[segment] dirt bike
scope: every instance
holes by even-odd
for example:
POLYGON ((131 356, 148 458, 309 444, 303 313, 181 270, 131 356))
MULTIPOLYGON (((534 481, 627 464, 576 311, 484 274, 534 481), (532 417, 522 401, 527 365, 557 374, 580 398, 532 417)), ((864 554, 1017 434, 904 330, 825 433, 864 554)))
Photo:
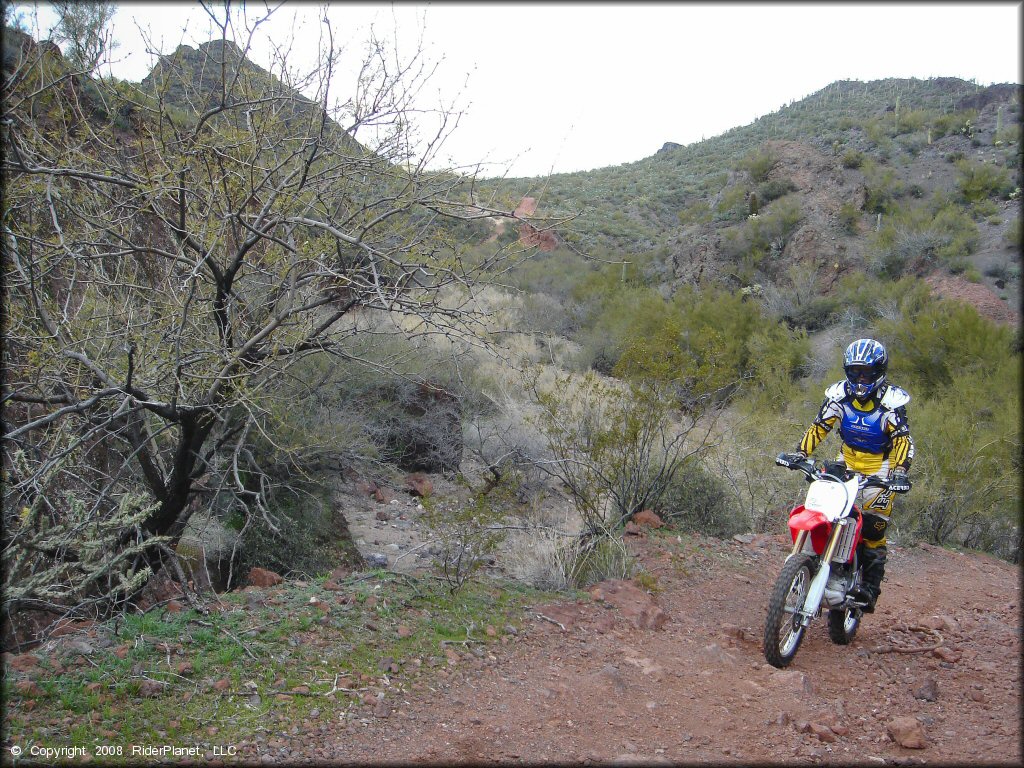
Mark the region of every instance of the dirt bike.
POLYGON ((810 622, 827 609, 829 637, 835 644, 845 645, 852 641, 858 629, 866 603, 858 597, 856 591, 862 580, 859 557, 862 534, 862 514, 855 502, 859 492, 866 487, 891 488, 886 480, 849 471, 843 464, 828 462, 817 468, 811 459, 796 460, 786 454, 779 454, 775 464, 803 472, 810 484, 804 504, 791 510, 788 524, 794 543, 771 593, 764 635, 764 653, 769 664, 782 669, 790 664, 798 651, 810 622))

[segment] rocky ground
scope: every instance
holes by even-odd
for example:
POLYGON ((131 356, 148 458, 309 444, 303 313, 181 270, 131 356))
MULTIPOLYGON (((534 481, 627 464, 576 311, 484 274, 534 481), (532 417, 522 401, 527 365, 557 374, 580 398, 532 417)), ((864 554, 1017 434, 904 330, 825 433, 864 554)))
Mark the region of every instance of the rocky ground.
MULTIPOLYGON (((761 647, 768 592, 787 552, 785 537, 746 537, 728 542, 648 534, 629 539, 655 580, 650 593, 631 583, 603 584, 584 600, 535 607, 528 628, 511 643, 481 657, 471 646, 452 655, 434 680, 396 686, 373 706, 313 743, 294 738, 284 752, 294 758, 371 763, 526 763, 701 764, 708 763, 953 764, 1016 765, 1021 763, 1020 570, 994 558, 931 547, 892 548, 884 592, 875 615, 866 617, 852 646, 832 645, 824 621, 816 621, 790 669, 778 670, 765 663, 761 647)), ((352 532, 372 549, 396 542, 415 528, 415 500, 375 505, 395 515, 388 520, 355 516, 352 532)))

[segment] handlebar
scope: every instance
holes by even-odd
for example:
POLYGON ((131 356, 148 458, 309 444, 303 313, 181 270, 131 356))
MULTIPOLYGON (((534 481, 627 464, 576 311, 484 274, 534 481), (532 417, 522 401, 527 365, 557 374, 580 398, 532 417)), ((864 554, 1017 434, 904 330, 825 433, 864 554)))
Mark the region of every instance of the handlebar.
POLYGON ((811 458, 796 460, 789 454, 781 453, 774 459, 777 465, 802 472, 808 481, 828 479, 843 482, 857 476, 859 488, 876 487, 890 490, 890 482, 886 479, 871 475, 865 475, 848 469, 841 465, 844 471, 842 475, 835 474, 835 466, 830 466, 831 462, 827 462, 818 467, 811 458))

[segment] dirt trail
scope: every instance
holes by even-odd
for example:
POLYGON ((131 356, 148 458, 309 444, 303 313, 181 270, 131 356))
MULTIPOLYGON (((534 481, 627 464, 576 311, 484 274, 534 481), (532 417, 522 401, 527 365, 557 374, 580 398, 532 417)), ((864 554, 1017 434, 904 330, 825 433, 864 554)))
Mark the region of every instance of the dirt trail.
POLYGON ((625 612, 595 599, 543 606, 515 641, 483 655, 469 646, 428 682, 400 683, 370 712, 347 721, 320 743, 293 751, 311 758, 371 763, 612 763, 616 764, 783 763, 1019 765, 1021 761, 1020 614, 1019 569, 990 557, 955 553, 933 547, 893 548, 878 611, 865 619, 851 647, 832 645, 824 621, 815 622, 792 666, 783 672, 765 664, 760 647, 768 591, 787 551, 782 537, 758 537, 749 543, 653 536, 632 540, 660 587, 656 600, 669 617, 661 629, 637 628, 625 612), (898 652, 937 643, 941 646, 928 652, 898 652))

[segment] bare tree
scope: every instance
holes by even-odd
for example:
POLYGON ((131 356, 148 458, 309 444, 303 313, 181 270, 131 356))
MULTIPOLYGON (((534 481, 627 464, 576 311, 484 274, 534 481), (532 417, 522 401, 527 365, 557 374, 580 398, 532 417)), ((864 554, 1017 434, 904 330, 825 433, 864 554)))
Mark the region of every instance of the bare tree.
POLYGON ((535 378, 531 388, 540 409, 534 420, 551 456, 538 464, 566 488, 583 521, 583 540, 595 541, 618 532, 633 516, 644 509, 654 508, 682 466, 704 453, 714 420, 708 416, 707 398, 699 399, 695 407, 677 411, 671 385, 653 378, 622 384, 603 380, 591 370, 576 381, 570 376, 555 376, 553 383, 546 387, 535 378))
POLYGON ((59 19, 52 33, 55 42, 67 44, 66 55, 72 67, 86 73, 94 71, 104 58, 114 47, 109 26, 117 8, 116 4, 109 2, 70 2, 66 0, 56 0, 52 6, 59 19))
MULTIPOLYGON (((3 411, 5 609, 32 607, 61 611, 88 595, 124 599, 161 565, 187 525, 198 488, 233 499, 248 514, 261 514, 273 525, 266 503, 271 488, 253 449, 253 436, 273 440, 264 428, 275 390, 275 382, 311 355, 334 354, 338 366, 352 361, 352 341, 387 325, 367 318, 389 318, 389 332, 474 337, 473 286, 533 251, 518 245, 467 258, 449 222, 514 214, 514 206, 493 207, 474 200, 472 177, 426 169, 458 117, 439 107, 436 134, 421 139, 415 131, 418 95, 432 72, 419 50, 405 60, 376 38, 343 100, 338 48, 325 18, 321 61, 299 82, 280 59, 269 74, 246 60, 255 30, 268 18, 206 9, 220 31, 220 39, 164 57, 141 86, 91 80, 88 94, 44 48, 23 40, 20 57, 4 74, 3 170, 5 177, 2 232, 5 320, 3 411)), ((555 226, 537 216, 535 227, 555 226)))

